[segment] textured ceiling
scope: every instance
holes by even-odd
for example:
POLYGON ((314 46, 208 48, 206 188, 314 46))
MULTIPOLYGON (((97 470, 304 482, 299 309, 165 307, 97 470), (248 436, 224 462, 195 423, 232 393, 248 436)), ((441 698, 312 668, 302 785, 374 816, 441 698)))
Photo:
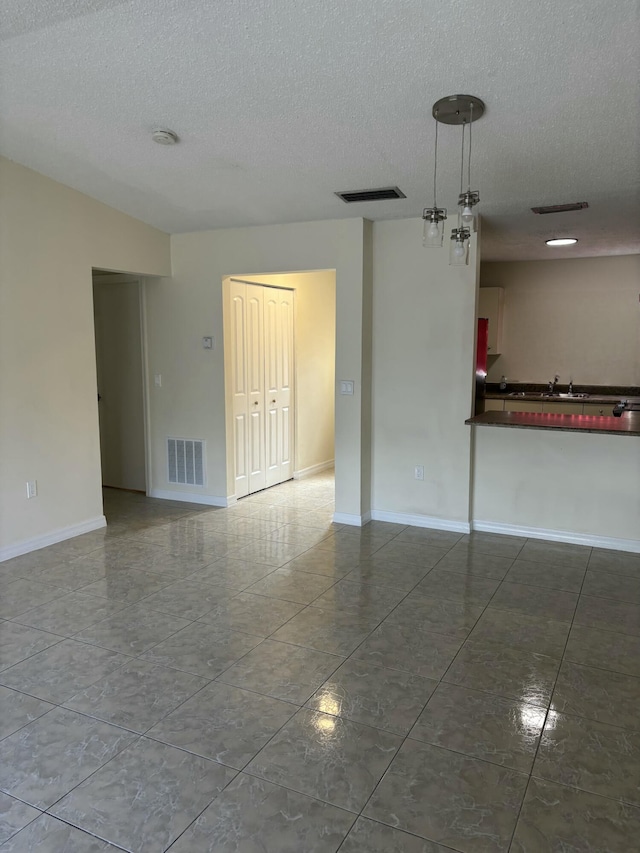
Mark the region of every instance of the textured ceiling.
MULTIPOLYGON (((432 201, 433 101, 444 95, 465 91, 486 100, 487 113, 474 127, 474 188, 480 189, 483 219, 483 257, 494 260, 582 256, 640 252, 640 0, 348 0, 4 0, 0 30, 0 153, 170 232, 356 216, 378 219, 415 217, 432 201), (407 199, 346 206, 332 191, 398 184, 407 199), (588 211, 540 217, 529 212, 531 206, 587 200, 588 211), (157 125, 173 128, 182 140, 173 148, 154 145, 149 134, 157 125), (569 233, 581 239, 574 249, 549 250, 542 238, 569 233)), ((442 126, 438 203, 453 208, 458 195, 459 129, 442 126)))

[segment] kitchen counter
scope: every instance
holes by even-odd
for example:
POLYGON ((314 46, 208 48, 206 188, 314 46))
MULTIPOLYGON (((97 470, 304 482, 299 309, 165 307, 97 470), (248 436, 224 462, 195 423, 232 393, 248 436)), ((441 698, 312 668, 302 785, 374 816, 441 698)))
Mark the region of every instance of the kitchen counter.
POLYGON ((613 406, 622 400, 628 400, 629 402, 640 403, 640 397, 636 397, 624 395, 614 395, 592 394, 572 396, 568 396, 548 395, 537 392, 523 392, 515 393, 486 393, 485 399, 513 400, 537 402, 558 403, 568 403, 573 402, 577 403, 610 404, 613 406))
POLYGON ((474 426, 505 427, 524 429, 536 429, 590 433, 601 433, 621 435, 640 435, 640 413, 623 413, 621 417, 580 415, 526 412, 512 412, 490 411, 467 419, 465 423, 474 426))

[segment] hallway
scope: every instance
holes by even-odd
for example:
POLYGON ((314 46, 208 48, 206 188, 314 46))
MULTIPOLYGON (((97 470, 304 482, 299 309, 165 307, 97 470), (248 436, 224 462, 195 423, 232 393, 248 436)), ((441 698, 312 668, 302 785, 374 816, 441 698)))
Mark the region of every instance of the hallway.
POLYGON ((106 528, 0 564, 0 851, 142 851, 150 853, 398 853, 596 851, 627 853, 636 848, 640 822, 640 555, 479 533, 468 535, 373 521, 362 529, 333 524, 333 475, 323 474, 254 494, 225 510, 149 499, 139 494, 105 490, 106 528))

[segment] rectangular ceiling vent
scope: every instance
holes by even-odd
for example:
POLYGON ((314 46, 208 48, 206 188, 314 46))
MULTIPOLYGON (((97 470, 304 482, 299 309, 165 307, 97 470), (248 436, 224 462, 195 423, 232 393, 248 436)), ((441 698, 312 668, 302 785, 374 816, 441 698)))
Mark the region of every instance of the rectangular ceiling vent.
POLYGON ((203 486, 205 481, 204 470, 204 441, 187 439, 167 438, 168 482, 176 484, 203 486))
POLYGON ((346 203, 353 203, 369 201, 376 201, 406 198, 405 194, 397 187, 387 187, 365 190, 336 192, 335 194, 346 203))
POLYGON ((588 208, 588 202, 578 202, 576 203, 572 203, 548 206, 534 207, 530 209, 536 214, 546 214, 575 211, 588 208))

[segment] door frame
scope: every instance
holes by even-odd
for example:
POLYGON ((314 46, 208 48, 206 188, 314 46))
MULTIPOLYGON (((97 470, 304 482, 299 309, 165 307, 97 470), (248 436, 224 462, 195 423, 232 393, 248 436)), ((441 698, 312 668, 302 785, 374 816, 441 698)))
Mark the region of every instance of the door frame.
MULTIPOLYGON (((112 273, 97 276, 98 283, 111 284, 129 284, 137 287, 139 308, 140 326, 139 332, 140 338, 141 361, 140 365, 142 385, 143 431, 144 447, 145 493, 148 497, 152 488, 151 477, 152 466, 151 453, 150 398, 150 391, 148 377, 148 353, 147 330, 146 293, 146 277, 134 274, 118 273, 112 273)), ((92 284, 91 291, 92 305, 94 309, 93 285, 96 281, 95 270, 93 267, 91 274, 92 284)), ((94 334, 94 350, 96 337, 95 328, 95 313, 93 322, 94 334)), ((96 398, 98 393, 97 382, 97 361, 96 364, 96 398)), ((98 431, 100 434, 100 420, 98 416, 98 431)), ((101 458, 100 470, 102 479, 102 460, 101 458)))

